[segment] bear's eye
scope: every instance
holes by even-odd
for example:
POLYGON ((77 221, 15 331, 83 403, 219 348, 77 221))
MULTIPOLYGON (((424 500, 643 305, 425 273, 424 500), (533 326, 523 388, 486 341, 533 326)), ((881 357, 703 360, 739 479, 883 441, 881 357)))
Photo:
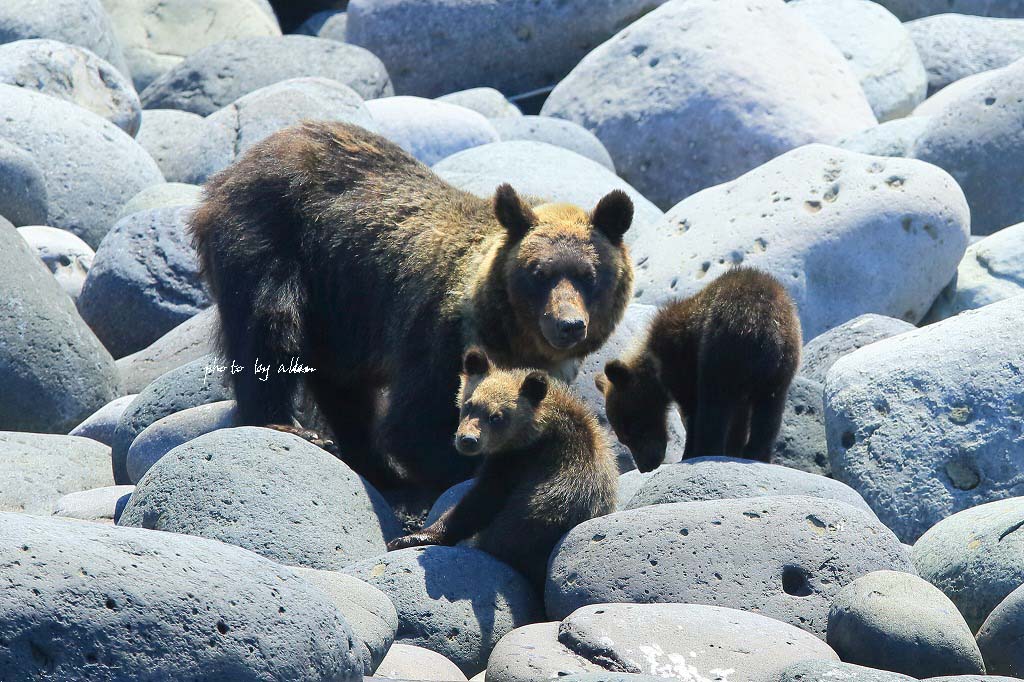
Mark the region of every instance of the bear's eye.
POLYGON ((489 422, 493 425, 499 425, 504 421, 504 416, 501 412, 491 414, 489 418, 489 422))

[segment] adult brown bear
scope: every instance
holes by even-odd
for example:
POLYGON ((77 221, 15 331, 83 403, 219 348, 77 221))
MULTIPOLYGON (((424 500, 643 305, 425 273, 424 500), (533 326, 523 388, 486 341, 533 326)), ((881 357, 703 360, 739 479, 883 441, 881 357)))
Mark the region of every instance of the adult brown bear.
POLYGON ((632 291, 632 268, 622 237, 632 222, 633 204, 622 191, 611 191, 589 214, 574 206, 522 201, 508 184, 500 186, 491 202, 452 187, 393 143, 358 127, 340 123, 308 123, 275 133, 207 184, 204 200, 192 216, 191 229, 204 272, 219 307, 221 352, 244 369, 232 376, 240 416, 247 425, 291 425, 299 375, 276 370, 297 361, 316 370, 301 377, 332 432, 342 458, 376 485, 387 487, 403 479, 440 489, 472 475, 474 460, 458 456, 451 442, 459 416, 454 405, 463 350, 479 345, 499 367, 534 367, 571 379, 579 359, 601 346, 619 321, 632 291))

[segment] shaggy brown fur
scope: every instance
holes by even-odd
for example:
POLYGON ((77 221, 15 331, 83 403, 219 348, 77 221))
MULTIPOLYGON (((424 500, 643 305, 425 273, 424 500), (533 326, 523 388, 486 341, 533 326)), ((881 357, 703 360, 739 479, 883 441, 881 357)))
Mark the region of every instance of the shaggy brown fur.
POLYGON ((208 183, 204 200, 192 217, 191 227, 202 268, 219 306, 223 353, 248 369, 232 377, 243 422, 255 425, 291 425, 297 376, 272 372, 264 382, 250 370, 256 361, 276 368, 296 357, 317 370, 303 379, 332 432, 344 460, 377 485, 395 484, 400 478, 440 489, 473 475, 469 461, 456 455, 449 437, 458 419, 447 398, 457 390, 461 352, 471 344, 480 344, 501 367, 539 367, 571 378, 579 359, 601 346, 620 319, 631 292, 632 270, 622 238, 632 219, 632 205, 625 193, 612 192, 589 214, 568 205, 530 205, 504 184, 491 202, 451 187, 393 143, 360 128, 342 123, 308 123, 273 134, 208 183), (382 408, 379 398, 385 387, 389 398, 382 408))
POLYGON ((607 417, 620 441, 629 448, 640 471, 649 471, 663 463, 667 441, 667 408, 675 401, 684 420, 686 431, 684 458, 725 454, 768 462, 781 422, 787 391, 801 358, 801 330, 795 307, 784 287, 774 277, 750 268, 735 268, 719 277, 694 296, 664 305, 657 313, 648 330, 644 344, 631 357, 606 364, 604 375, 597 376, 597 386, 605 393, 607 417))
POLYGON ((594 416, 564 384, 537 370, 494 370, 481 350, 472 349, 466 353, 459 397, 462 418, 456 433, 456 447, 466 456, 482 456, 483 461, 473 486, 456 505, 423 531, 391 541, 389 550, 425 544, 453 545, 472 536, 471 543, 521 571, 536 584, 542 587, 548 558, 557 540, 579 523, 614 511, 618 479, 615 456, 594 416))

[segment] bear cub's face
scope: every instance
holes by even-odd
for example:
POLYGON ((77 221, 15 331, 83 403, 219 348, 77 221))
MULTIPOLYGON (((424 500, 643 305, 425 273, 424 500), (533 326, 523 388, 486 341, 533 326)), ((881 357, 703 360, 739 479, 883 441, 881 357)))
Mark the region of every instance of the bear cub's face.
POLYGON ((627 288, 631 282, 629 256, 621 240, 633 220, 633 203, 623 191, 616 190, 603 197, 590 214, 570 204, 546 204, 531 208, 520 199, 508 184, 499 187, 495 196, 495 214, 508 233, 509 256, 505 263, 505 277, 508 297, 520 321, 554 350, 562 352, 572 349, 587 340, 593 316, 601 316, 602 334, 607 334, 618 319, 606 320, 621 295, 623 277, 627 279, 627 288))
POLYGON ((619 441, 630 450, 637 468, 642 472, 652 471, 664 462, 668 441, 667 413, 661 387, 645 379, 620 360, 614 360, 606 364, 604 373, 595 377, 595 384, 605 397, 605 412, 609 422, 619 441))
POLYGON ((467 456, 488 455, 526 446, 536 438, 536 413, 548 392, 548 375, 539 371, 493 369, 485 354, 479 349, 471 348, 464 355, 459 395, 460 421, 455 437, 455 446, 459 453, 467 456))

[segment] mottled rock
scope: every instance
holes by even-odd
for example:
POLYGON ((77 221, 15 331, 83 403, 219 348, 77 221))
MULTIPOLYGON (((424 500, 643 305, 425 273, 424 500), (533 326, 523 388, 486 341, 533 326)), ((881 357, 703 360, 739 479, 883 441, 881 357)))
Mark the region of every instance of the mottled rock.
POLYGON ((188 207, 195 205, 200 201, 202 188, 194 184, 167 182, 152 185, 143 189, 124 204, 118 216, 119 220, 127 216, 144 211, 161 208, 188 207))
POLYGON ((332 40, 339 42, 346 42, 347 38, 347 30, 348 16, 346 12, 337 12, 326 18, 316 34, 319 37, 332 40))
POLYGON ((439 101, 464 107, 476 111, 490 119, 517 118, 522 117, 522 113, 518 107, 507 100, 501 92, 493 88, 487 87, 478 87, 447 94, 438 98, 439 101))
POLYGON ((18 227, 18 232, 48 268, 67 295, 73 300, 77 300, 93 262, 95 254, 92 248, 77 236, 67 231, 40 225, 18 227))
POLYGON ((440 101, 416 97, 400 96, 367 101, 366 106, 377 125, 381 134, 394 142, 428 166, 462 150, 498 141, 499 137, 491 123, 482 115, 470 109, 440 101))
POLYGON ((135 398, 135 394, 121 396, 111 401, 92 414, 71 430, 68 435, 89 438, 107 445, 111 445, 116 427, 123 413, 135 398))
POLYGON ((55 502, 52 515, 82 520, 92 521, 109 525, 114 525, 115 517, 123 507, 134 490, 134 486, 127 485, 123 486, 107 486, 66 494, 55 502))
POLYGON ((201 184, 217 171, 227 167, 233 158, 233 146, 234 132, 212 124, 203 117, 190 112, 173 109, 145 109, 142 114, 142 125, 136 139, 156 161, 168 182, 201 184))
POLYGON ((174 448, 204 434, 220 429, 241 426, 233 399, 195 406, 164 417, 146 427, 133 441, 126 456, 126 466, 129 479, 134 483, 138 482, 149 469, 167 453, 174 448))
POLYGON ((109 467, 110 447, 89 439, 59 435, 0 431, 0 504, 0 511, 24 512, 30 514, 49 515, 60 498, 69 493, 113 484, 109 467))
POLYGON ((833 661, 813 660, 806 660, 794 664, 783 670, 778 682, 912 682, 916 679, 899 673, 874 669, 847 663, 833 661))
POLYGON ((954 13, 947 13, 914 20, 905 25, 914 43, 927 72, 929 94, 933 93, 956 81, 981 72, 1006 66, 1024 56, 1024 21, 1017 19, 988 18, 954 13))
POLYGON ((642 472, 635 469, 619 475, 617 506, 617 510, 623 510, 632 498, 632 497, 658 469, 648 472, 642 472))
POLYGON ((929 117, 925 115, 915 115, 905 118, 890 120, 836 141, 835 146, 851 151, 876 156, 909 157, 918 138, 929 125, 929 117))
POLYGON ((175 327, 145 348, 115 361, 122 377, 123 387, 126 392, 137 393, 160 376, 172 370, 213 352, 213 343, 217 318, 216 307, 212 306, 175 327))
POLYGON ((913 117, 929 117, 941 113, 946 107, 993 77, 1001 73, 1003 69, 995 69, 969 76, 954 82, 931 96, 919 105, 913 112, 913 117))
POLYGON ((454 663, 439 653, 420 647, 397 643, 392 646, 375 674, 376 678, 384 679, 428 681, 434 680, 448 682, 465 681, 466 677, 454 663))
POLYGON ((977 640, 989 672, 1018 677, 1024 673, 1024 651, 1019 644, 1024 638, 1024 584, 1009 595, 992 611, 979 631, 977 640))
POLYGON ((842 357, 874 342, 914 330, 915 326, 902 320, 875 314, 863 314, 813 338, 804 347, 801 356, 800 375, 818 382, 824 382, 829 369, 842 357))
POLYGON ((48 215, 48 200, 44 175, 30 154, 0 137, 0 215, 16 226, 21 226, 45 223, 48 215))
POLYGON ((614 172, 615 168, 610 155, 598 139, 586 129, 571 121, 543 116, 521 116, 517 117, 497 119, 492 122, 502 141, 517 140, 524 140, 542 142, 565 148, 599 163, 614 172))
POLYGON ((822 401, 823 397, 823 384, 798 374, 791 383, 787 394, 780 431, 773 448, 771 458, 772 463, 812 474, 831 476, 831 471, 828 459, 827 442, 822 401))

